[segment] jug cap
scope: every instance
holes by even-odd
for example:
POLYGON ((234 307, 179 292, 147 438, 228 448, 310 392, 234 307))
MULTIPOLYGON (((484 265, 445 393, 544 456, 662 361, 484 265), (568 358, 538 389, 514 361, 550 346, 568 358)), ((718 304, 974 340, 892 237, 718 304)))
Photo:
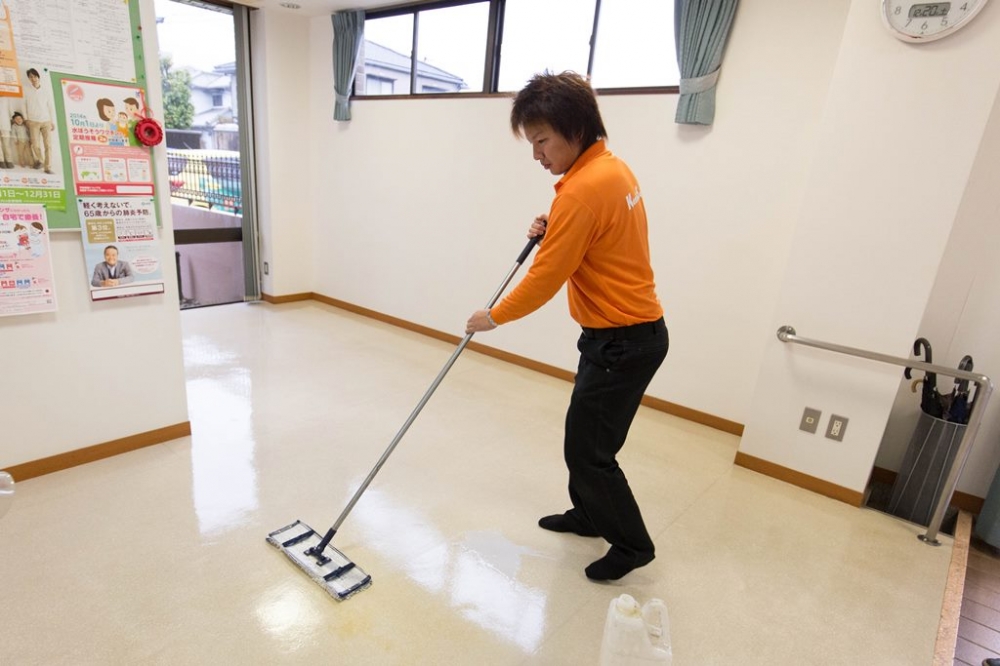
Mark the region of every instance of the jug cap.
POLYGON ((616 610, 623 615, 637 617, 641 615, 641 609, 635 598, 628 594, 622 594, 617 599, 615 605, 616 610))

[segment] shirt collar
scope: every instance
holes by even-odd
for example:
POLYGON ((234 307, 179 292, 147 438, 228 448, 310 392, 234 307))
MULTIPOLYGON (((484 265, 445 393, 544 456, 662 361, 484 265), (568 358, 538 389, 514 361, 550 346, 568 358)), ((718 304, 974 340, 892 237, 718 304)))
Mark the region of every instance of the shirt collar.
POLYGON ((580 154, 572 166, 560 179, 554 186, 556 192, 574 175, 585 166, 601 155, 607 152, 606 144, 604 139, 599 139, 580 154))

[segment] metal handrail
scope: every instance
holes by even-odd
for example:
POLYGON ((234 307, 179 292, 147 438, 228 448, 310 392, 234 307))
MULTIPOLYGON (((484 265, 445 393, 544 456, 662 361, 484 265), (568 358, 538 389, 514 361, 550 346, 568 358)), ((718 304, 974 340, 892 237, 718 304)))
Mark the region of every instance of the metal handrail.
POLYGON ((958 450, 949 470, 942 492, 938 499, 926 534, 917 536, 924 542, 935 546, 940 545, 937 536, 944 518, 944 514, 949 504, 979 428, 984 413, 994 387, 992 380, 987 375, 859 349, 798 336, 794 328, 786 325, 778 329, 777 336, 782 342, 793 343, 852 356, 915 369, 974 382, 978 386, 966 430, 963 434, 958 450))

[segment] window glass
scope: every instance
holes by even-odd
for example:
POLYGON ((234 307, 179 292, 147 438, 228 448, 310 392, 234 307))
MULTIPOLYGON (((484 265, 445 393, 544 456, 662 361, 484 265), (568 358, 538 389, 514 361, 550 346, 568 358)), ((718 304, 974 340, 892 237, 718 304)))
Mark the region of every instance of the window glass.
POLYGON ((355 93, 360 94, 409 94, 413 28, 413 14, 366 20, 364 29, 365 39, 359 58, 359 63, 355 81, 355 93))
POLYGON ((418 92, 482 92, 489 14, 489 1, 424 11, 418 12, 418 92))
POLYGON ((369 74, 365 77, 365 85, 364 94, 369 95, 389 95, 394 94, 393 80, 369 74))
POLYGON ((601 3, 591 83, 596 88, 640 87, 679 85, 679 76, 674 45, 673 3, 660 0, 612 0, 601 3))
POLYGON ((468 0, 456 5, 446 1, 373 11, 365 22, 365 39, 355 80, 355 93, 369 95, 407 95, 413 92, 426 94, 460 92, 519 91, 533 75, 546 71, 558 73, 567 70, 590 76, 595 89, 661 87, 679 84, 673 36, 673 4, 664 0, 607 0, 601 3, 594 43, 590 44, 598 0, 468 0), (498 37, 499 49, 488 54, 490 9, 503 6, 503 35, 498 37), (485 71, 496 71, 498 80, 484 80, 485 71), (415 59, 410 57, 414 42, 417 50, 415 59), (415 77, 410 77, 414 61, 417 69, 415 77), (499 68, 494 70, 494 59, 499 58, 499 68))
MULTIPOLYGON (((504 18, 504 32, 501 52, 498 91, 519 91, 533 75, 547 70, 556 73, 569 70, 586 75, 593 27, 595 2, 591 0, 507 0, 504 18)), ((630 4, 630 0, 616 0, 616 2, 604 2, 602 6, 616 3, 630 4)))

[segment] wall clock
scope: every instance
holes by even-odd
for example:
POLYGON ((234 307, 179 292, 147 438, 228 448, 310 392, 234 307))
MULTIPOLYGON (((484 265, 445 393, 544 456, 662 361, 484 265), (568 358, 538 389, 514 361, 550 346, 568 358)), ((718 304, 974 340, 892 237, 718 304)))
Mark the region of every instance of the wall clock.
POLYGON ((916 43, 932 41, 952 34, 970 23, 985 5, 988 0, 953 0, 949 2, 915 2, 911 0, 881 0, 883 22, 893 35, 904 41, 916 43))

